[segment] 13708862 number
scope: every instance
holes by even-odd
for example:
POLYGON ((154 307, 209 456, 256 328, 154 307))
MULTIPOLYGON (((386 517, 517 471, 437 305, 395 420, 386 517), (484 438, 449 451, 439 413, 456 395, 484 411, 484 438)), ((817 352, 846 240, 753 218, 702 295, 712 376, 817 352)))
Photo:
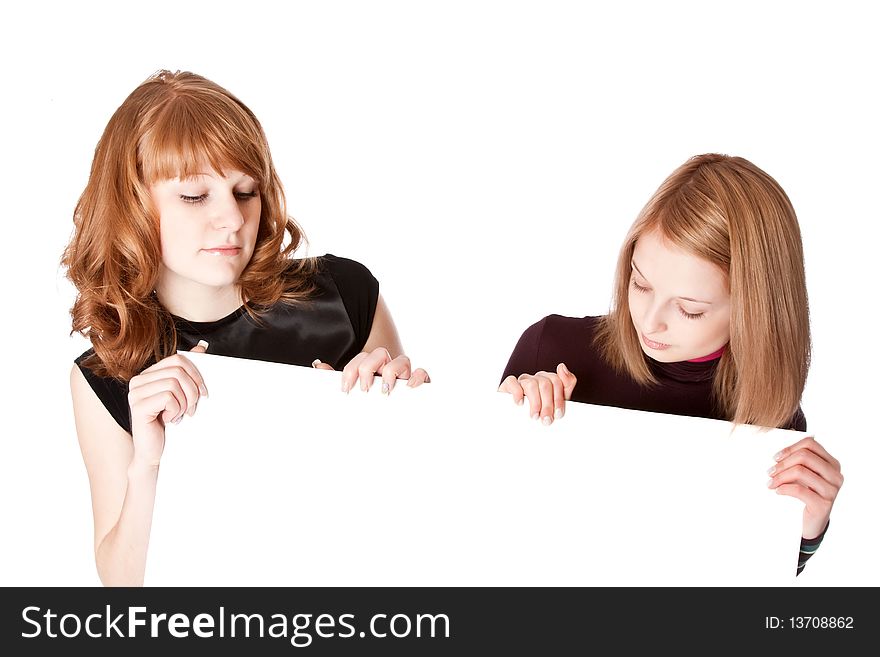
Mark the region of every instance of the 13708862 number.
POLYGON ((853 617, 833 617, 801 616, 794 616, 789 618, 791 628, 796 629, 854 629, 853 617))

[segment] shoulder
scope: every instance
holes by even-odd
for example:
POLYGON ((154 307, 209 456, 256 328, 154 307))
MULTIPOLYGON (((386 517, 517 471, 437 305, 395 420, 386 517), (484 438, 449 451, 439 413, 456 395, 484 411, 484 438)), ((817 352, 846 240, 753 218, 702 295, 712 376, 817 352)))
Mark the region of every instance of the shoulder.
POLYGON ((596 316, 578 317, 572 317, 555 314, 546 316, 526 329, 523 334, 523 338, 530 339, 538 343, 551 342, 560 342, 565 343, 572 339, 582 340, 586 336, 592 336, 595 332, 601 318, 596 316))
POLYGON ((90 396, 83 393, 89 389, 94 393, 93 397, 100 401, 119 426, 130 433, 130 420, 127 396, 129 391, 127 382, 110 377, 101 376, 95 373, 87 364, 90 359, 96 357, 94 350, 90 348, 74 360, 71 372, 71 388, 74 395, 74 403, 77 404, 77 400, 90 400, 90 396))
POLYGON ((581 340, 586 336, 593 336, 602 318, 597 316, 574 317, 552 314, 545 317, 527 330, 531 331, 538 330, 543 341, 559 341, 566 342, 571 339, 581 340))
POLYGON ((328 286, 335 287, 347 308, 354 312, 354 308, 358 306, 364 306, 371 317, 376 305, 379 294, 379 283, 370 270, 360 262, 331 254, 327 254, 317 258, 317 268, 318 278, 323 279, 323 283, 319 280, 319 286, 324 287, 328 286))
POLYGON ((365 281, 376 280, 369 268, 357 261, 351 259, 330 254, 327 254, 318 258, 318 272, 326 272, 336 280, 342 279, 348 281, 365 281))

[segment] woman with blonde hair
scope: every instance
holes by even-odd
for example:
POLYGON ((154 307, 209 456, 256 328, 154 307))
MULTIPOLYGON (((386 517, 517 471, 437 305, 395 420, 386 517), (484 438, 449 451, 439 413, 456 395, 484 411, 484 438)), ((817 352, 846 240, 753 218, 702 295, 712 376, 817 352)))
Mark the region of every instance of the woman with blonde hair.
MULTIPOLYGON (((810 362, 810 332, 802 243, 796 215, 787 195, 773 178, 744 158, 707 154, 691 158, 668 177, 640 213, 626 237, 618 261, 612 307, 607 316, 574 318, 551 315, 525 330, 506 366, 499 390, 510 393, 517 405, 528 399, 531 416, 547 425, 563 416, 566 400, 806 431, 806 420, 799 406, 810 362)), ((777 453, 769 487, 804 502, 802 542, 797 574, 825 536, 832 506, 843 481, 839 463, 811 436, 777 453)))
POLYGON ((305 237, 286 212, 285 199, 260 122, 233 94, 205 78, 188 72, 160 71, 138 86, 113 114, 96 148, 89 178, 74 213, 74 233, 61 260, 78 292, 71 312, 73 329, 89 339, 93 347, 77 358, 70 375, 77 432, 91 487, 97 570, 104 585, 142 585, 160 461, 165 447, 165 425, 195 414, 200 397, 208 395, 208 385, 190 359, 176 352, 186 350, 330 369, 341 369, 344 393, 358 384, 368 390, 375 374, 382 374, 382 392, 390 393, 398 378, 415 387, 429 379, 424 369, 412 370, 374 276, 360 263, 331 255, 293 259, 305 237))

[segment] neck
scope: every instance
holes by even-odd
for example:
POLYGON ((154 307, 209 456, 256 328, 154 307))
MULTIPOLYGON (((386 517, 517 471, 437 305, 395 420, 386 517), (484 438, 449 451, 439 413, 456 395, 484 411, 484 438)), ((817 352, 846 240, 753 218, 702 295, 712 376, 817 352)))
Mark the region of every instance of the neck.
POLYGON ((156 287, 157 297, 161 305, 174 315, 195 322, 210 322, 223 318, 238 309, 244 303, 239 286, 233 285, 215 287, 180 278, 168 272, 168 275, 162 276, 156 287))

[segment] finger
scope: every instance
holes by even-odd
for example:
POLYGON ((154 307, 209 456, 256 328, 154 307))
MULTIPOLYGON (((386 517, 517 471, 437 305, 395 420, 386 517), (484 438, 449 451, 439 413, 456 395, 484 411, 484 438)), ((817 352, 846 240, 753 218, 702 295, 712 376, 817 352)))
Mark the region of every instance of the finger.
POLYGON ((540 418, 541 408, 541 396, 538 387, 538 383, 535 377, 530 375, 521 375, 517 380, 521 386, 524 394, 529 403, 529 413, 531 418, 537 420, 540 418))
POLYGON ((784 484, 796 484, 812 490, 822 498, 829 501, 833 501, 836 497, 838 489, 811 470, 802 465, 794 465, 774 475, 768 483, 768 487, 772 488, 776 488, 784 484))
POLYGON ((203 377, 196 366, 187 358, 181 354, 175 354, 161 360, 143 371, 140 376, 169 368, 182 368, 197 385, 201 394, 207 397, 208 393, 203 377))
POLYGON ((382 387, 382 393, 387 395, 393 390, 395 383, 398 378, 405 379, 409 379, 411 372, 411 363, 409 358, 404 355, 400 355, 382 367, 381 374, 383 380, 382 387))
POLYGON ((522 387, 516 377, 509 375, 501 384, 498 389, 499 392, 505 392, 511 394, 512 397, 515 404, 522 406, 525 394, 522 387))
POLYGON ((428 374, 423 368, 418 368, 413 371, 407 382, 407 386, 412 388, 416 387, 425 383, 429 383, 430 379, 428 374))
POLYGON ((182 417, 187 408, 186 396, 177 378, 169 378, 150 382, 131 390, 128 397, 131 410, 133 416, 142 416, 146 418, 154 418, 161 417, 163 423, 179 421, 182 417))
POLYGON ((319 359, 315 359, 311 364, 313 368, 325 370, 334 371, 334 369, 330 364, 324 363, 319 359))
POLYGON ((190 349, 191 352, 202 353, 206 353, 208 348, 209 344, 206 340, 200 340, 197 345, 190 349))
POLYGON ((545 372, 538 372, 535 377, 537 381, 541 399, 541 422, 545 425, 550 425, 553 421, 555 412, 554 385, 551 377, 556 375, 549 375, 545 372))
POLYGON ((808 507, 812 509, 819 509, 828 504, 820 496, 810 489, 798 484, 784 484, 777 487, 774 491, 778 494, 793 497, 800 500, 808 507))
POLYGON ((778 462, 769 470, 769 474, 774 475, 794 466, 798 465, 803 466, 814 472, 826 481, 832 484, 838 489, 843 485, 843 476, 837 467, 815 452, 808 448, 804 447, 795 451, 785 458, 778 462))
POLYGON ((560 369, 565 367, 561 363, 557 368, 557 374, 549 376, 553 386, 554 419, 558 419, 564 416, 565 408, 565 402, 567 398, 565 392, 565 385, 563 379, 558 373, 560 369))
POLYGON ((342 379, 342 391, 348 393, 352 388, 358 377, 358 369, 362 361, 366 359, 368 355, 366 352, 362 352, 357 355, 343 368, 342 379))
POLYGON ((838 461, 826 451, 824 447, 816 441, 813 436, 808 436, 793 444, 781 450, 774 457, 775 460, 780 461, 799 449, 807 448, 817 453, 834 465, 839 469, 840 465, 838 461))
POLYGON ((564 363, 560 363, 557 367, 557 374, 560 378, 563 384, 563 392, 565 400, 570 400, 574 389, 577 383, 577 378, 567 367, 564 363))
POLYGON ((383 367, 392 360, 389 352, 384 348, 381 347, 374 350, 363 359, 357 369, 361 390, 368 392, 372 385, 375 375, 381 372, 383 367))
POLYGON ((164 381, 173 380, 177 382, 177 389, 181 390, 185 397, 182 402, 189 414, 193 414, 200 395, 200 390, 197 382, 193 380, 189 369, 176 365, 172 365, 160 369, 146 372, 133 378, 128 386, 130 391, 136 390, 145 385, 153 384, 158 381, 164 381))

